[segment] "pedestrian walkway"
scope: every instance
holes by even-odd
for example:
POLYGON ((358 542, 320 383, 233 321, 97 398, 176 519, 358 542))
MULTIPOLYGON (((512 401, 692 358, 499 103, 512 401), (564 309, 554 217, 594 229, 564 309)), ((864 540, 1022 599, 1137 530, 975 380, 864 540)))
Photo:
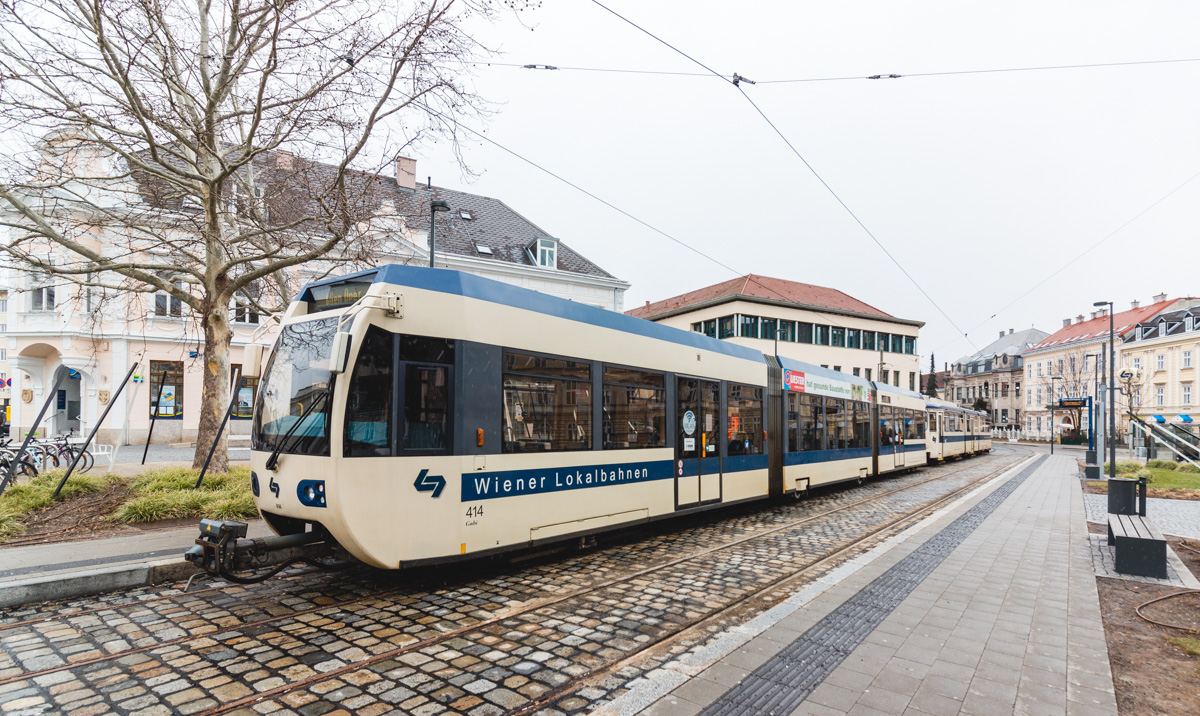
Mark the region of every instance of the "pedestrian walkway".
POLYGON ((850 565, 745 626, 743 643, 716 661, 689 653, 664 666, 611 705, 612 713, 644 712, 655 716, 705 714, 1012 714, 1116 714, 1116 706, 1075 456, 1035 457, 942 514, 850 565), (679 685, 651 704, 645 695, 663 682, 679 685))

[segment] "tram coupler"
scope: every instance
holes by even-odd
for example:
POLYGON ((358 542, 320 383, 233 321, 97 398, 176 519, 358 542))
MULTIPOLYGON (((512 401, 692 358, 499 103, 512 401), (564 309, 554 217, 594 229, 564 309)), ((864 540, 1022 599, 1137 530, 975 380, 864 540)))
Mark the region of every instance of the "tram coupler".
POLYGON ((312 559, 328 552, 328 535, 321 530, 282 536, 247 539, 247 524, 239 521, 202 519, 200 523, 200 536, 195 541, 195 545, 185 552, 183 558, 208 572, 229 579, 233 573, 312 559))

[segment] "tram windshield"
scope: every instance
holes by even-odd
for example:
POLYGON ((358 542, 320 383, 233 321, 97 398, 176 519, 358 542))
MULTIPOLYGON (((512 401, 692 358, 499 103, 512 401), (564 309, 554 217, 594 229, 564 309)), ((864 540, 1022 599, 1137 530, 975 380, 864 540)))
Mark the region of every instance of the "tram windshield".
POLYGON ((256 450, 276 450, 289 454, 329 455, 329 411, 330 401, 325 399, 331 382, 329 363, 333 338, 337 330, 338 318, 332 317, 285 326, 275 346, 270 365, 263 379, 254 419, 253 445, 256 450))

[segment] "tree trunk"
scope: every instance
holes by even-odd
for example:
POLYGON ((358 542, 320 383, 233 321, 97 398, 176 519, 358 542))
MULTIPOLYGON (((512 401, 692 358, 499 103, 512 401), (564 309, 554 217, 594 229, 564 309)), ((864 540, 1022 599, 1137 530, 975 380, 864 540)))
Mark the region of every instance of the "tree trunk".
MULTIPOLYGON (((231 387, 229 352, 232 334, 227 311, 222 305, 213 306, 209 305, 204 310, 204 331, 205 339, 203 357, 204 361, 203 390, 193 466, 196 470, 202 466, 210 448, 217 437, 228 406, 231 387)), ((227 440, 223 430, 209 467, 209 472, 229 472, 227 440)))

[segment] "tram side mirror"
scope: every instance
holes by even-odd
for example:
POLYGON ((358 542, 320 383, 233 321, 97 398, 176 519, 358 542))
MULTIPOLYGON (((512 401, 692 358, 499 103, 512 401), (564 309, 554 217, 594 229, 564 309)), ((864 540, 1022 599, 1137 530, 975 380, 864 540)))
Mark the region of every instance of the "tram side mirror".
POLYGON ((335 333, 330 358, 329 370, 333 374, 340 374, 344 372, 348 361, 350 346, 350 334, 339 332, 335 333))
POLYGON ((242 368, 242 376, 246 378, 258 378, 261 374, 262 359, 264 351, 264 346, 260 344, 250 344, 245 347, 243 355, 242 368))

